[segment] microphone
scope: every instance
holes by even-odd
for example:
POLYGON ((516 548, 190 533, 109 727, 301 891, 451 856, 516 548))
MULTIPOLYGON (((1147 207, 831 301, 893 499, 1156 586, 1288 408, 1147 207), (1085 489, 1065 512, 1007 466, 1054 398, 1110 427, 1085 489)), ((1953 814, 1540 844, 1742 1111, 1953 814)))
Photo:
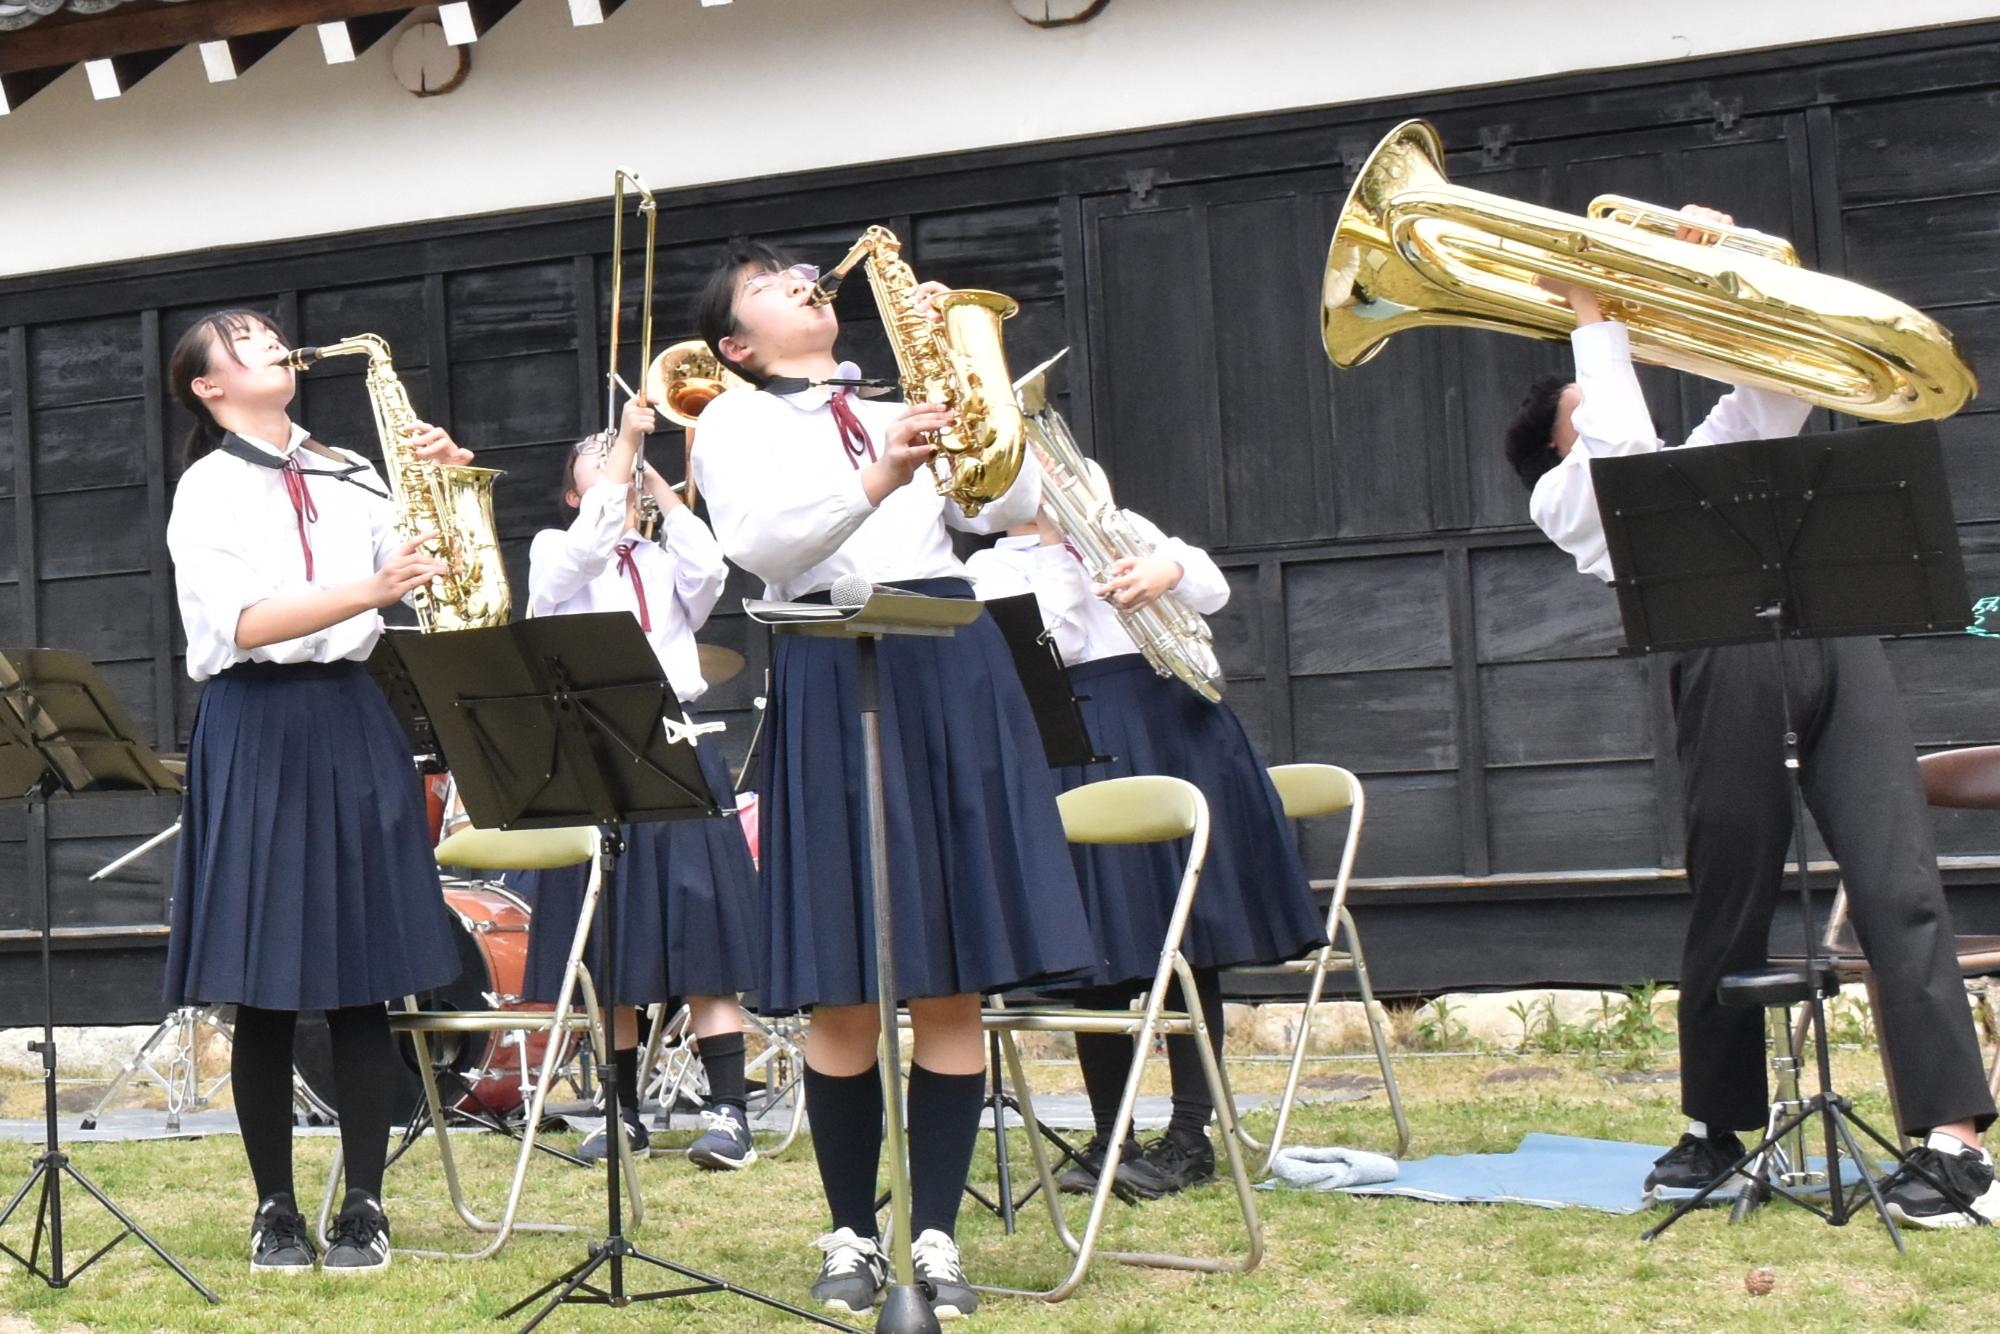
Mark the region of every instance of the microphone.
POLYGON ((831 604, 837 607, 859 607, 866 604, 875 591, 874 583, 861 574, 850 573, 838 576, 831 586, 829 595, 831 604))

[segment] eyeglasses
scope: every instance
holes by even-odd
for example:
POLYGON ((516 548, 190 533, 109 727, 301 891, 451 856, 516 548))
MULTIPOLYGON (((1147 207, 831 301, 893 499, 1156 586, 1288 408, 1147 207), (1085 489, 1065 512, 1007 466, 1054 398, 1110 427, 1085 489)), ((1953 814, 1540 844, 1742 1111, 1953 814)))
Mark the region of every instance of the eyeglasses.
POLYGON ((789 278, 795 278, 808 283, 816 282, 821 274, 816 265, 800 263, 777 272, 766 271, 754 275, 745 281, 743 289, 746 293, 756 294, 782 283, 789 278))
POLYGON ((599 454, 607 451, 615 440, 615 434, 608 430, 596 433, 577 442, 573 448, 575 456, 584 457, 599 454))

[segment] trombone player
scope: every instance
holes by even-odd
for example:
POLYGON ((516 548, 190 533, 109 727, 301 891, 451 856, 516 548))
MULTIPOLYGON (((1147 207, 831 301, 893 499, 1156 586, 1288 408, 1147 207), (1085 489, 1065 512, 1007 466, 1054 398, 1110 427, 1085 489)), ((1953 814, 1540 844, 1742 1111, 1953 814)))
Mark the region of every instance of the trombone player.
MULTIPOLYGON (((1894 1075, 1903 1129, 1920 1142, 1911 1158, 1953 1187, 1988 1221, 2000 1219, 2000 1187, 1980 1136, 1996 1115, 1964 995, 1909 725, 1881 644, 1873 637, 1788 641, 1783 649, 1804 696, 1800 724, 1806 799, 1845 879, 1858 936, 1880 985, 1880 1039, 1899 1053, 1894 1075)), ((1765 644, 1684 651, 1671 661, 1670 682, 1684 789, 1688 878, 1694 901, 1683 957, 1679 1019, 1685 1134, 1654 1166, 1646 1191, 1700 1188, 1744 1154, 1740 1131, 1762 1129, 1767 1111, 1761 1014, 1719 1005, 1715 988, 1724 974, 1762 964, 1792 835, 1778 672, 1765 644)), ((1533 384, 1506 437, 1506 455, 1530 493, 1530 517, 1585 573, 1609 582, 1613 575, 1589 473, 1589 460, 1661 449, 1633 367, 1628 330, 1605 316, 1588 288, 1542 280, 1576 316, 1574 380, 1546 378, 1533 384)), ((1797 434, 1812 406, 1802 399, 1740 384, 1723 397, 1685 442, 1688 447, 1797 434)), ((1967 1226, 1976 1220, 1907 1167, 1884 1182, 1889 1211, 1900 1221, 1926 1228, 1967 1226)), ((1710 209, 1689 207, 1680 240, 1713 243, 1732 218, 1710 209)))

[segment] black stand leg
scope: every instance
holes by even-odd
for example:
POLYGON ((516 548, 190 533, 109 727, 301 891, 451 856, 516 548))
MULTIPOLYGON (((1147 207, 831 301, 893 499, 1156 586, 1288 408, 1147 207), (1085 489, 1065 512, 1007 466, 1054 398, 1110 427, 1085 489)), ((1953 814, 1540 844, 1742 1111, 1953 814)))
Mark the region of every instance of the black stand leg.
MULTIPOLYGON (((722 1292, 742 1297, 826 1327, 844 1330, 855 1328, 640 1250, 622 1234, 621 1170, 626 1151, 620 1096, 615 1078, 602 1081, 606 1126, 605 1170, 608 1229, 606 1240, 591 1245, 585 1259, 498 1314, 503 1321, 541 1302, 541 1306, 522 1328, 522 1334, 534 1330, 563 1304, 590 1304, 621 1308, 643 1302, 722 1292), (633 1293, 626 1288, 627 1261, 648 1265, 692 1281, 685 1286, 633 1293), (600 1270, 608 1268, 608 1280, 593 1280, 600 1270)), ((613 904, 616 863, 623 850, 621 834, 614 825, 600 829, 601 876, 596 928, 604 959, 617 960, 616 915, 613 904)), ((615 983, 607 974, 604 997, 607 1008, 615 1004, 615 983)))
MULTIPOLYGON (((998 1034, 989 1034, 989 1060, 992 1073, 991 1089, 983 1105, 991 1115, 996 1157, 998 1199, 989 1199, 982 1191, 968 1183, 964 1194, 1002 1220, 1005 1232, 1010 1235, 1017 1231, 1016 1213, 1039 1193, 1042 1184, 1038 1181, 1017 1197, 1012 1194, 1011 1158, 1006 1139, 1005 1116, 1007 1112, 1021 1113, 1020 1103, 1005 1089, 998 1034)), ((1042 1137, 1058 1154, 1053 1170, 1059 1173, 1070 1163, 1082 1161, 1074 1146, 1047 1125, 1037 1122, 1042 1137)), ((888 1200, 886 1196, 877 1199, 878 1212, 888 1200)))
POLYGON ((1791 780, 1798 895, 1803 936, 1805 973, 1809 981, 1810 1040, 1814 1043, 1820 1090, 1797 1113, 1773 1126, 1764 1139, 1673 1211, 1667 1219, 1642 1234, 1642 1240, 1652 1241, 1696 1208, 1754 1159, 1763 1158, 1758 1180, 1747 1188, 1768 1190, 1814 1212, 1831 1225, 1844 1226, 1854 1214, 1841 1173, 1842 1147, 1854 1164, 1874 1209, 1900 1253, 1904 1243, 1875 1179, 1873 1166, 1860 1150, 1851 1128, 1858 1127, 1897 1162, 1902 1170, 1913 1171, 1949 1199, 1960 1204, 1977 1225, 1987 1224, 1960 1192, 1942 1182, 1855 1115, 1848 1101, 1834 1090, 1828 1044, 1817 932, 1812 912, 1799 738, 1793 712, 1789 661, 1784 651, 1785 605, 1777 601, 1757 613, 1770 624, 1781 689, 1786 767, 1791 780), (1829 1206, 1823 1209, 1800 1194, 1769 1179, 1769 1157, 1786 1136, 1816 1116, 1823 1127, 1829 1206))
POLYGON ((220 1300, 74 1166, 60 1146, 56 1082, 57 1055, 53 1032, 52 913, 47 854, 47 786, 38 787, 29 794, 30 823, 28 853, 30 875, 39 882, 41 909, 40 949, 44 1008, 44 1038, 29 1048, 41 1056, 45 1097, 45 1145, 29 1175, 0 1216, 3 1228, 38 1182, 41 1190, 33 1239, 28 1256, 1 1242, 0 1250, 53 1289, 63 1289, 127 1236, 134 1236, 213 1305, 220 1300), (62 1180, 65 1176, 83 1189, 120 1223, 122 1230, 78 1266, 66 1268, 63 1246, 62 1180), (49 1245, 47 1264, 42 1264, 42 1245, 45 1235, 49 1245))

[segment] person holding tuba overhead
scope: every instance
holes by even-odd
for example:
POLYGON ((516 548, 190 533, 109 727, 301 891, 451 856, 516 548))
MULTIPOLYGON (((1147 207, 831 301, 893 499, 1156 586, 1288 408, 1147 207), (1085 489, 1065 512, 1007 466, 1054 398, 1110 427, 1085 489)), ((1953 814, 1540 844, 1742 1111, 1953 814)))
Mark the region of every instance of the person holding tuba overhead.
MULTIPOLYGON (((1790 640, 1783 645, 1792 679, 1806 684, 1801 734, 1806 799, 1843 872, 1857 931, 1881 989, 1877 1024, 1898 1055, 1895 1076, 1903 1129, 1924 1141, 1911 1155, 1929 1174, 1954 1186, 1987 1220, 2000 1219, 2000 1187, 1979 1137, 1996 1115, 1963 991, 1911 734, 1882 646, 1873 638, 1790 640)), ((1762 963, 1792 834, 1789 780, 1785 770, 1780 672, 1767 643, 1683 651, 1671 662, 1670 680, 1685 795, 1688 876, 1693 901, 1681 972, 1680 1039, 1686 1134, 1653 1166, 1646 1189, 1698 1188, 1728 1168, 1744 1152, 1737 1132, 1763 1128, 1767 1111, 1762 1015, 1752 1009, 1723 1007, 1715 994, 1722 975, 1762 963)), ((1661 449, 1633 367, 1635 336, 1591 287, 1544 277, 1542 283, 1574 316, 1575 378, 1536 381, 1506 436, 1506 455, 1530 494, 1530 516, 1584 573, 1609 582, 1613 574, 1589 470, 1590 459, 1661 449)), ((1813 405, 1804 398, 1737 383, 1686 441, 1686 447, 1797 434, 1813 405)), ((1974 1221, 1906 1166, 1884 1184, 1893 1216, 1923 1228, 1962 1226, 1974 1221)), ((1678 239, 1712 243, 1732 222, 1724 213, 1692 207, 1679 214, 1678 239)))
MULTIPOLYGON (((978 1296, 966 1282, 954 1236, 985 1094, 980 994, 1088 971, 1096 963, 1060 822, 1055 784, 1008 648, 989 618, 946 638, 891 637, 880 648, 885 789, 897 960, 894 962, 916 1035, 908 1090, 912 1259, 938 1318, 971 1314, 978 1296)), ((834 356, 838 322, 817 289, 818 274, 759 244, 731 254, 702 296, 698 325, 711 350, 754 387, 731 389, 702 412, 693 468, 725 554, 766 583, 768 597, 826 601, 837 577, 855 576, 933 596, 971 597, 949 530, 989 533, 1032 519, 1039 501, 1039 470, 1008 467, 1008 441, 991 433, 1013 401, 1004 367, 989 379, 1006 403, 899 403, 854 396, 859 376, 834 356), (968 451, 941 493, 928 476, 935 431, 968 451), (970 456, 998 437, 999 454, 970 456)), ((883 1083, 877 1068, 869 846, 855 644, 825 637, 778 636, 760 808, 764 813, 762 875, 770 908, 762 1001, 772 1011, 810 1009, 805 1101, 831 1222, 814 1300, 850 1314, 867 1312, 886 1288, 875 1193, 884 1118, 883 1083)), ((916 283, 890 250, 877 251, 892 341, 941 338, 927 311, 944 289, 916 283)), ((897 347, 907 386, 910 368, 940 362, 935 349, 897 347)))

